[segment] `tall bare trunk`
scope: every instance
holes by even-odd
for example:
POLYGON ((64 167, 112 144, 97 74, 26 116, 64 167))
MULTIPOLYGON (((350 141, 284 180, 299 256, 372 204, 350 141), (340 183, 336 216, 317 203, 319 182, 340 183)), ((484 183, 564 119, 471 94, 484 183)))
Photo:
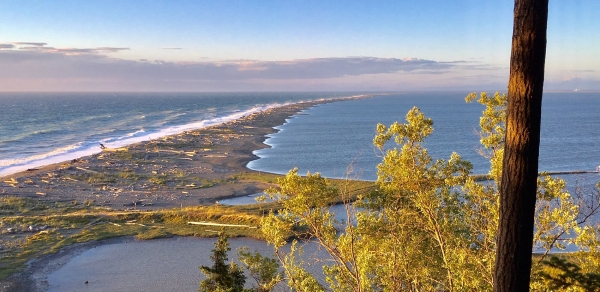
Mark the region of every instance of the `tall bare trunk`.
POLYGON ((494 291, 528 291, 529 287, 531 264, 538 164, 541 113, 546 47, 546 35, 548 11, 548 0, 515 0, 514 21, 508 93, 507 124, 502 176, 500 190, 500 222, 497 243, 497 253, 494 278, 494 291))

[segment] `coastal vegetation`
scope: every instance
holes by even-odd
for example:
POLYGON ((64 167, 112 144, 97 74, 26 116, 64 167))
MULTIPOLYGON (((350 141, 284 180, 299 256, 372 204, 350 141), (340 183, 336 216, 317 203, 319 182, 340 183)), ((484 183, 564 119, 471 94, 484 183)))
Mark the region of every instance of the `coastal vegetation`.
POLYGON ((229 236, 238 236, 257 237, 256 228, 259 224, 262 211, 259 206, 225 206, 219 205, 188 207, 164 210, 131 212, 114 210, 75 202, 52 203, 17 197, 1 197, 0 202, 0 227, 2 231, 1 240, 0 279, 4 279, 11 274, 21 270, 29 259, 58 252, 59 250, 72 244, 124 236, 133 236, 137 239, 144 240, 176 236, 189 236, 208 237, 215 236, 215 231, 209 226, 200 226, 188 224, 190 222, 204 222, 237 225, 224 229, 229 236))
MULTIPOLYGON (((16 272, 21 271, 28 260, 38 257, 55 253, 64 248, 74 244, 126 236, 131 236, 138 240, 148 240, 176 236, 214 237, 221 229, 226 236, 235 237, 242 236, 263 239, 262 234, 256 231, 260 224, 261 217, 270 210, 277 210, 282 206, 277 202, 232 206, 215 204, 151 210, 117 210, 103 206, 92 200, 76 201, 53 201, 3 195, 0 199, 0 248, 0 280, 16 272)), ((250 182, 263 182, 276 181, 281 175, 253 172, 244 172, 225 179, 202 180, 203 185, 217 185, 225 182, 243 184, 250 182)), ((352 193, 356 194, 373 186, 373 182, 355 181, 350 184, 352 193)), ((125 170, 116 175, 102 175, 119 179, 125 176, 129 177, 131 172, 125 170)), ((100 174, 86 172, 86 178, 99 178, 100 174)), ((333 184, 348 184, 343 180, 333 180, 333 184)), ((343 198, 334 198, 330 204, 341 202, 343 198)))
POLYGON ((205 266, 199 266, 200 270, 206 275, 206 279, 201 281, 199 292, 217 292, 221 291, 238 292, 267 292, 272 290, 278 283, 282 281, 282 275, 279 270, 279 265, 276 259, 264 257, 258 252, 249 252, 247 248, 242 248, 238 250, 238 258, 241 263, 241 266, 232 261, 229 265, 227 264, 228 258, 228 253, 231 249, 228 242, 227 237, 223 232, 219 232, 219 237, 212 252, 211 259, 213 263, 211 267, 205 266), (253 288, 245 289, 244 285, 247 279, 242 270, 246 269, 256 284, 253 288))
MULTIPOLYGON (((468 96, 467 101, 477 101, 486 107, 480 120, 482 151, 490 160, 489 181, 476 181, 470 175, 471 164, 454 152, 449 159, 433 160, 422 144, 433 131, 433 121, 416 108, 409 111, 404 124, 395 123, 390 126, 378 125, 374 143, 383 153, 383 158, 378 167, 377 188, 346 201, 346 220, 339 221, 330 210, 331 197, 348 198, 346 191, 318 174, 299 175, 295 169, 279 180, 279 187, 268 190, 269 197, 282 204, 282 209, 274 210, 262 219, 262 231, 267 241, 272 244, 284 270, 288 286, 298 291, 490 291, 494 285, 494 269, 497 246, 499 211, 499 188, 502 177, 507 97, 499 94, 489 95, 482 93, 479 97, 474 94, 468 96), (324 283, 306 271, 306 265, 312 260, 301 258, 302 250, 295 239, 290 252, 282 250, 290 236, 297 239, 309 239, 320 245, 331 258, 322 262, 324 283)), ((531 289, 544 292, 551 287, 561 287, 576 291, 596 291, 600 289, 597 279, 600 274, 600 229, 586 221, 600 210, 598 189, 582 195, 567 193, 565 181, 543 173, 538 177, 534 246, 538 253, 533 259, 531 289), (568 247, 573 252, 553 254, 549 252, 564 250, 568 247)))

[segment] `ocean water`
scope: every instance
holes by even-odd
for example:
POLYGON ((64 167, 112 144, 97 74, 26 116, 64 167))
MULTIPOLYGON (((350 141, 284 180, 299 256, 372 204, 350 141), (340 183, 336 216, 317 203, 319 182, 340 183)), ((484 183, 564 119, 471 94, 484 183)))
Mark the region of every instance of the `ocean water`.
MULTIPOLYGON (((479 118, 484 107, 477 103, 465 103, 466 92, 428 92, 424 93, 404 93, 319 105, 304 111, 290 119, 284 126, 276 127, 281 131, 271 135, 265 142, 272 147, 254 151, 261 158, 249 163, 249 169, 282 174, 297 166, 300 174, 319 172, 324 176, 342 178, 347 177, 376 180, 376 165, 380 162, 383 154, 372 145, 378 122, 388 126, 395 121, 404 122, 406 113, 414 106, 419 107, 424 114, 434 120, 434 132, 424 143, 433 159, 448 158, 453 151, 473 163, 473 172, 481 174, 489 172, 489 161, 479 154, 479 118)), ((568 171, 581 170, 594 171, 600 164, 600 93, 569 92, 565 93, 545 93, 543 98, 542 121, 539 171, 568 171)))
POLYGON ((356 93, 0 93, 0 176, 31 168, 72 159, 100 152, 99 142, 108 147, 119 147, 141 141, 153 139, 187 130, 200 128, 238 118, 256 111, 283 104, 295 102, 351 96, 356 93))
MULTIPOLYGON (((100 152, 99 142, 112 148, 228 121, 262 109, 293 102, 351 96, 358 93, 0 93, 0 176, 34 167, 67 160, 100 152)), ((414 105, 434 120, 434 133, 426 140, 426 146, 433 158, 448 158, 453 150, 474 164, 473 173, 487 173, 489 162, 479 154, 478 121, 484 107, 476 103, 466 104, 464 99, 468 92, 411 92, 376 96, 371 98, 318 105, 293 117, 265 142, 272 147, 254 152, 261 158, 250 163, 249 168, 266 172, 285 173, 297 166, 301 173, 320 172, 327 177, 345 177, 348 173, 348 166, 352 166, 351 178, 376 179, 376 166, 381 160, 381 153, 371 145, 378 122, 388 125, 395 121, 403 122, 406 112, 414 105)), ((540 154, 540 170, 552 171, 593 170, 600 164, 600 93, 565 92, 544 94, 540 154)))

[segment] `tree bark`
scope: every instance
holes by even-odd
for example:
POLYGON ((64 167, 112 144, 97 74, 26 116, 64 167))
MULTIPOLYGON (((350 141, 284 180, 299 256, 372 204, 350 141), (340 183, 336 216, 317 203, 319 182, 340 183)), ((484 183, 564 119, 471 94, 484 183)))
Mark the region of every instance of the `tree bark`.
POLYGON ((529 291, 529 286, 532 257, 532 250, 538 167, 541 113, 546 47, 546 37, 548 10, 548 0, 515 0, 513 33, 509 81, 505 147, 502 176, 500 186, 500 217, 497 244, 497 252, 494 276, 494 291, 529 291))

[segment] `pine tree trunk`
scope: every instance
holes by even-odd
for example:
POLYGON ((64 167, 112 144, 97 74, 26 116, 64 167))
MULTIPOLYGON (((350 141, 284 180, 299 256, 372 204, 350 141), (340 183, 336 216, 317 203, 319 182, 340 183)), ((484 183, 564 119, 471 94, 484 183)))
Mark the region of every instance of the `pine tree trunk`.
POLYGON ((494 279, 494 291, 528 291, 529 287, 531 264, 538 165, 541 113, 546 47, 546 35, 548 11, 548 0, 515 0, 513 34, 508 92, 507 125, 502 177, 500 188, 500 219, 497 242, 497 254, 494 279))

